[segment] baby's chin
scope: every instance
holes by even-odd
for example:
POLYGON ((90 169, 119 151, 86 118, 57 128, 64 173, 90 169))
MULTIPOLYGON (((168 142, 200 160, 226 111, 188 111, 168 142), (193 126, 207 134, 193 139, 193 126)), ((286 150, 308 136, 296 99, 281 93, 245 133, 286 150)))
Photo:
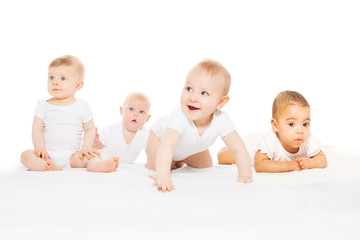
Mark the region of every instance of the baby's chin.
POLYGON ((129 122, 131 123, 123 123, 125 128, 130 131, 137 131, 141 129, 143 127, 141 126, 137 123, 129 122))

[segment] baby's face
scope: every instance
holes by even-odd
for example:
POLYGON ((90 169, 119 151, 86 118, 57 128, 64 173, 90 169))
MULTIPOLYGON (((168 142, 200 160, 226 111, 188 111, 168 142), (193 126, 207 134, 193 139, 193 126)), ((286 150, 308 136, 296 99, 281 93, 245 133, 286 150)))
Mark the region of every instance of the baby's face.
POLYGON ((294 105, 288 105, 280 114, 277 120, 273 120, 273 129, 278 135, 279 140, 282 145, 288 152, 293 153, 298 152, 299 148, 304 141, 309 137, 310 131, 310 108, 296 104, 294 105))
POLYGON ((56 67, 50 67, 48 77, 48 93, 56 99, 62 99, 60 100, 72 98, 75 96, 77 90, 81 89, 80 85, 79 75, 76 71, 73 66, 58 66, 56 67))
POLYGON ((201 70, 193 70, 188 76, 186 80, 184 88, 182 92, 181 99, 181 107, 187 118, 193 121, 207 121, 217 109, 220 100, 223 96, 224 86, 224 81, 219 80, 215 79, 208 74, 201 70))
POLYGON ((123 124, 126 129, 133 132, 141 129, 148 120, 150 116, 149 113, 149 107, 147 103, 143 100, 138 98, 132 98, 127 101, 124 106, 120 108, 121 115, 123 116, 123 124))

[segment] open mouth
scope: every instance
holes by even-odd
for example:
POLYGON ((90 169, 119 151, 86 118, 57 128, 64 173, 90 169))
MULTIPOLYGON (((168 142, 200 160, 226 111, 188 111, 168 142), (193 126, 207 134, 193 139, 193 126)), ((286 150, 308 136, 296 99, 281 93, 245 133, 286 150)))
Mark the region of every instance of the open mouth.
POLYGON ((137 123, 138 122, 134 119, 130 121, 133 123, 137 123))
POLYGON ((194 111, 194 110, 198 110, 201 109, 190 105, 188 105, 189 110, 194 111))

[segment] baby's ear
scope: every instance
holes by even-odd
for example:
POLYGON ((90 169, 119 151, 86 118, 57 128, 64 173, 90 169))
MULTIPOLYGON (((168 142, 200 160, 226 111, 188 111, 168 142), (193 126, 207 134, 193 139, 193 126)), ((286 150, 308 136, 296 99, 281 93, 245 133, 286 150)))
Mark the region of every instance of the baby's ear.
POLYGON ((120 106, 120 115, 123 116, 123 112, 124 110, 122 106, 120 106))
POLYGON ((273 118, 271 120, 271 125, 274 132, 278 132, 278 128, 276 120, 273 118))
POLYGON ((146 122, 150 119, 151 115, 149 114, 145 122, 146 122))
POLYGON ((217 105, 217 110, 221 110, 229 100, 230 99, 228 95, 226 95, 222 97, 217 105))
POLYGON ((83 87, 84 83, 85 82, 81 81, 77 83, 79 84, 76 85, 76 90, 78 91, 83 87))

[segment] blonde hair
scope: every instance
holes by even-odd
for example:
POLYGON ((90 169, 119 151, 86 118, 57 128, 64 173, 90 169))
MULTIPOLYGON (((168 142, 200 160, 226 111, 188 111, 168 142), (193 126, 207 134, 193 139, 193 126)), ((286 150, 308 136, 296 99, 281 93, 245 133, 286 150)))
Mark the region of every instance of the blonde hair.
POLYGON ((295 91, 291 91, 287 90, 287 91, 280 92, 276 97, 273 102, 272 111, 272 118, 277 119, 279 116, 282 110, 288 106, 288 105, 292 105, 299 104, 304 107, 309 107, 310 109, 310 106, 306 99, 299 93, 295 91))
POLYGON ((148 107, 147 111, 148 110, 149 112, 151 105, 151 103, 147 96, 144 94, 139 92, 135 92, 133 93, 129 93, 131 94, 127 95, 124 101, 124 106, 132 99, 138 99, 145 102, 148 107))
POLYGON ((227 95, 230 89, 231 83, 231 76, 229 72, 218 62, 214 60, 209 59, 205 59, 196 65, 190 72, 191 72, 198 69, 205 71, 205 73, 210 75, 210 77, 218 77, 224 81, 224 95, 227 95))
POLYGON ((50 63, 49 68, 53 67, 66 66, 73 66, 79 75, 80 77, 80 81, 83 81, 84 79, 85 72, 85 68, 81 61, 77 58, 73 56, 69 55, 65 55, 55 59, 50 63))

